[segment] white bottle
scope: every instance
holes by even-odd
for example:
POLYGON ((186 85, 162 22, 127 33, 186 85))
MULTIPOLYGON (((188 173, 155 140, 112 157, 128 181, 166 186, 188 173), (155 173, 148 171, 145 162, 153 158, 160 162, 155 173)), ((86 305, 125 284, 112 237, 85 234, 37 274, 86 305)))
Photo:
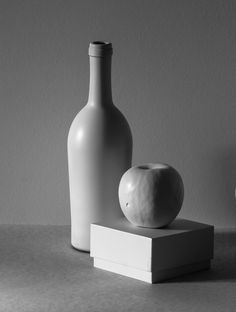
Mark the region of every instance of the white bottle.
POLYGON ((71 214, 71 240, 72 246, 79 250, 90 251, 90 223, 106 220, 115 220, 123 215, 119 204, 118 195, 118 187, 122 175, 127 169, 131 167, 132 155, 132 136, 130 128, 125 118, 119 110, 113 105, 111 90, 111 65, 112 47, 111 43, 101 42, 94 42, 89 45, 90 67, 90 82, 88 102, 84 107, 77 115, 71 125, 68 137, 68 160, 71 214))

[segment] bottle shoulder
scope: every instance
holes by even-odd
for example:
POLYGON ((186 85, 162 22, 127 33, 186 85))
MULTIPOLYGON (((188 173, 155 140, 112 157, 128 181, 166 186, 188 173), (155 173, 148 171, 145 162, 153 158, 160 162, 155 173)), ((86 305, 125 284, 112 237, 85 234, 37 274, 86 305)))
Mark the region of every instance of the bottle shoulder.
POLYGON ((109 107, 104 108, 98 107, 94 107, 90 105, 86 105, 75 117, 72 123, 69 131, 68 140, 74 140, 74 138, 82 137, 83 132, 83 137, 88 139, 93 137, 103 137, 104 139, 115 138, 123 137, 124 140, 132 141, 132 136, 130 127, 126 119, 119 109, 116 106, 112 105, 109 107))
POLYGON ((72 122, 70 129, 71 130, 75 129, 73 128, 89 127, 94 126, 92 127, 97 127, 100 125, 108 126, 113 127, 129 126, 127 120, 120 110, 115 106, 113 105, 109 107, 105 108, 95 107, 87 105, 86 105, 79 111, 72 122))

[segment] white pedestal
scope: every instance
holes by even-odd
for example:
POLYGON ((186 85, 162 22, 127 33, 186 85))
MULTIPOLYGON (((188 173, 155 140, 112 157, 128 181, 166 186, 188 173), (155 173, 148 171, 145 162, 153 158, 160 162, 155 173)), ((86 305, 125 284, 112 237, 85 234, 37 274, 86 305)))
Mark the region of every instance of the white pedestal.
POLYGON ((117 273, 151 283, 159 282, 168 279, 184 274, 209 268, 210 266, 210 261, 213 257, 214 227, 209 225, 182 219, 176 219, 169 227, 162 229, 152 229, 136 227, 131 224, 124 218, 119 220, 112 224, 106 223, 97 223, 91 225, 91 257, 94 257, 94 266, 106 270, 117 273))

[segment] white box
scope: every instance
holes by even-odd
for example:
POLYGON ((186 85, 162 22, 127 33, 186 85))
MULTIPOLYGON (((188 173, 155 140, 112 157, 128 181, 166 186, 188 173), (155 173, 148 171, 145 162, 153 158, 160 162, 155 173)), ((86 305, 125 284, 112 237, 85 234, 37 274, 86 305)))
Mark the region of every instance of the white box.
POLYGON ((182 219, 177 219, 165 229, 153 229, 137 227, 131 224, 124 218, 112 223, 97 223, 91 224, 91 257, 94 257, 94 266, 106 270, 152 283, 160 281, 188 273, 208 268, 210 267, 210 261, 213 257, 214 227, 209 225, 182 219))

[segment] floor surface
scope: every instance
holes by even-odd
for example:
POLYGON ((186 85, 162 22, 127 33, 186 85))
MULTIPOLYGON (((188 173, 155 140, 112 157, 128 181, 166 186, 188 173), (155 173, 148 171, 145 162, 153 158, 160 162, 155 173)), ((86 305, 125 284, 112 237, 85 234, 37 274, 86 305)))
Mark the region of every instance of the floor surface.
POLYGON ((141 312, 152 311, 185 312, 236 311, 236 230, 216 231, 215 238, 215 258, 212 263, 212 270, 196 273, 159 284, 152 285, 116 274, 93 268, 92 260, 88 253, 78 252, 70 246, 70 227, 66 226, 0 225, 0 310, 5 312, 12 311, 38 311, 87 312, 104 311, 117 312, 130 311, 141 312))

